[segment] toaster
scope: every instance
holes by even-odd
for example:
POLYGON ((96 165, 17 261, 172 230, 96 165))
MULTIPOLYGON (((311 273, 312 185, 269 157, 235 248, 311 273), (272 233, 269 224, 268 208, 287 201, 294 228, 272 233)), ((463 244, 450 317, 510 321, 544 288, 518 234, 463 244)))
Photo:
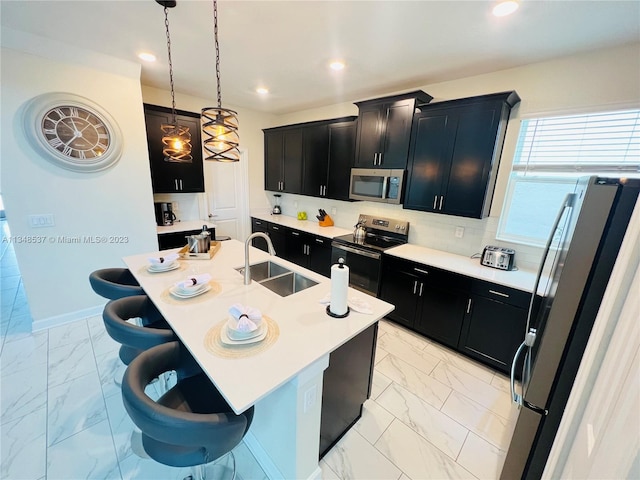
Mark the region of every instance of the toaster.
POLYGON ((513 270, 515 266, 515 250, 511 249, 494 246, 486 246, 483 251, 481 259, 481 264, 486 266, 503 270, 513 270))

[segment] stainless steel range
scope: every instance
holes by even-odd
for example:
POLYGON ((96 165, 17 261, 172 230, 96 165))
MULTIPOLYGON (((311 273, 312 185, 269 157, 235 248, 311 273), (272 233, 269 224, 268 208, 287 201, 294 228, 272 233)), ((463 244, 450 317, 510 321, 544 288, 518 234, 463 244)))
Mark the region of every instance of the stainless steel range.
POLYGON ((353 234, 344 235, 334 238, 332 244, 332 263, 337 263, 339 258, 344 258, 350 270, 350 286, 377 297, 380 285, 381 263, 382 252, 388 248, 407 243, 409 230, 409 222, 388 218, 361 214, 353 234), (361 228, 358 233, 358 227, 364 228, 364 235, 361 228))

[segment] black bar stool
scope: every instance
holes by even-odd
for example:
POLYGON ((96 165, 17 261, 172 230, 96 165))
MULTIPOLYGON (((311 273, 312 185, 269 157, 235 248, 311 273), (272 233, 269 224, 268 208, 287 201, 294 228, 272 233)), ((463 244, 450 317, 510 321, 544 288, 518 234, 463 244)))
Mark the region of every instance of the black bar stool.
POLYGON ((145 293, 128 268, 108 268, 96 270, 90 274, 89 279, 91 286, 95 293, 105 298, 112 300, 128 296, 136 295, 140 295, 145 293))
POLYGON ((123 379, 122 388, 123 403, 132 420, 142 432, 142 442, 145 452, 157 462, 174 467, 195 466, 195 478, 204 479, 205 465, 230 454, 233 466, 233 478, 235 478, 235 461, 232 451, 242 440, 249 429, 254 415, 254 406, 239 415, 235 414, 221 394, 200 369, 185 347, 178 342, 171 342, 147 350, 136 357, 128 366, 123 379), (144 393, 149 381, 169 370, 177 372, 177 384, 155 402, 144 393))

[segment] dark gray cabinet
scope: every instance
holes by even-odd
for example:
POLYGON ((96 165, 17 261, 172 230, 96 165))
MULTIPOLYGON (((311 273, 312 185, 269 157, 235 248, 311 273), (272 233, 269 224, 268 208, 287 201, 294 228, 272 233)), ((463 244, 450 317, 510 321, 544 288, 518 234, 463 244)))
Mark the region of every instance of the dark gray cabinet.
MULTIPOLYGON (((260 232, 269 235, 269 222, 259 219, 253 218, 251 219, 252 225, 252 233, 260 232)), ((267 241, 263 238, 260 237, 252 239, 252 246, 264 251, 268 251, 267 241)))
POLYGON ((302 129, 293 127, 264 130, 265 154, 265 190, 278 191, 292 193, 300 193, 302 185, 302 162, 303 142, 302 129))
POLYGON ((454 348, 457 348, 465 312, 466 298, 469 282, 468 278, 449 272, 389 256, 383 256, 383 280, 379 296, 384 300, 397 306, 395 310, 388 315, 391 319, 454 348))
POLYGON ((515 91, 503 93, 449 101, 421 106, 419 112, 415 114, 408 166, 407 183, 403 208, 482 219, 489 213, 510 110, 520 99, 515 91))
POLYGON ((359 109, 359 115, 356 139, 356 152, 354 166, 361 168, 406 168, 415 106, 431 101, 432 97, 421 90, 405 94, 355 103, 359 109))
MULTIPOLYGON (((380 298, 396 306, 395 310, 388 314, 388 318, 417 332, 421 333, 505 373, 510 372, 511 362, 518 347, 523 340, 531 295, 527 292, 468 277, 388 255, 383 255, 383 272, 380 298)), ((533 318, 537 313, 541 299, 536 297, 533 307, 533 318)))
MULTIPOLYGON (((528 311, 531 295, 527 292, 474 279, 468 300, 462 330, 458 347, 460 351, 506 373, 510 371, 511 363, 517 349, 524 338, 528 311)), ((541 299, 536 298, 533 311, 535 316, 541 299)))
POLYGON ((163 146, 162 139, 163 133, 161 129, 162 124, 168 124, 172 122, 172 116, 171 109, 154 105, 144 104, 144 110, 153 193, 185 193, 204 192, 204 184, 200 115, 195 113, 177 110, 176 118, 179 125, 188 127, 191 134, 192 152, 192 162, 167 162, 162 152, 163 146))
POLYGON ((341 118, 273 128, 264 130, 265 152, 265 189, 271 191, 279 191, 310 196, 333 198, 341 200, 348 200, 349 174, 353 163, 356 117, 341 117, 341 118))

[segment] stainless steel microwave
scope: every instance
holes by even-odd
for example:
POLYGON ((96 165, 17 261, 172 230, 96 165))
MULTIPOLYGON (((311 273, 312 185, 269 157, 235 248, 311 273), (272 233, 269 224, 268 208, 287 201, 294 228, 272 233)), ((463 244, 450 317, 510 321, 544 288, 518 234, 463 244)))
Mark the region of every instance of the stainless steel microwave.
POLYGON ((364 200, 396 204, 400 204, 402 200, 402 193, 404 174, 404 169, 367 169, 353 168, 351 172, 349 198, 355 200, 364 200))

